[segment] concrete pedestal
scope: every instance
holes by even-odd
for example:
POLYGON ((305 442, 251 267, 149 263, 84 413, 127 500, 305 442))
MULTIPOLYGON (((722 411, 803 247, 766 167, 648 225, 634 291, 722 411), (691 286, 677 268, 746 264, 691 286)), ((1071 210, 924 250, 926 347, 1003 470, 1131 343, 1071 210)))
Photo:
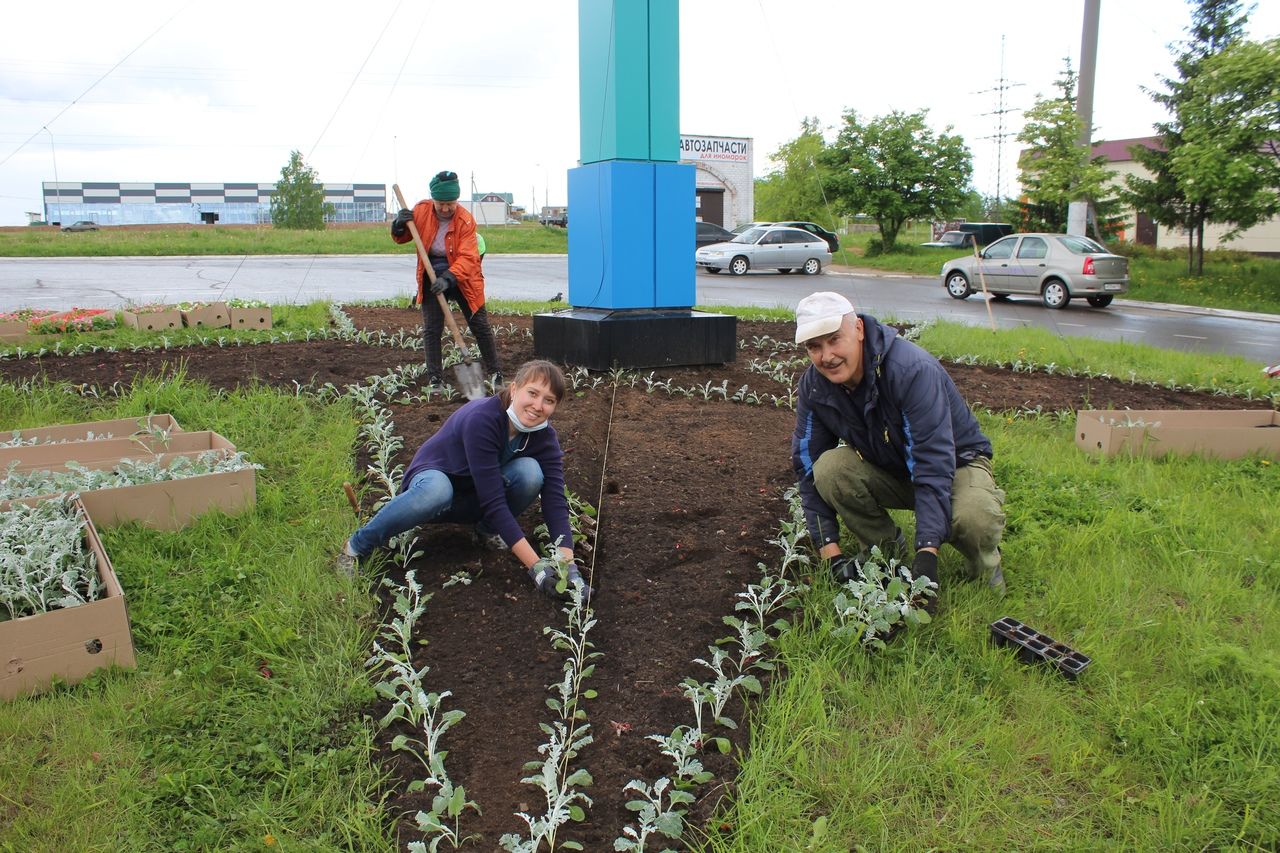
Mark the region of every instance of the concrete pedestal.
POLYGON ((684 309, 606 309, 573 308, 558 312, 533 315, 534 352, 539 358, 600 371, 618 367, 629 369, 730 363, 736 359, 736 317, 684 309))

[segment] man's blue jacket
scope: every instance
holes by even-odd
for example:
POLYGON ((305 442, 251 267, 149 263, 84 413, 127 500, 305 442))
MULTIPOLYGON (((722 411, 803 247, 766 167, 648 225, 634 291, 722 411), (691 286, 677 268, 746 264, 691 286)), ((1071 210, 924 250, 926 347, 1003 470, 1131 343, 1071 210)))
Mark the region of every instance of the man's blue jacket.
POLYGON ((812 363, 801 377, 797 399, 797 420, 792 442, 792 456, 808 527, 815 549, 839 540, 837 516, 816 491, 812 468, 821 454, 837 446, 840 440, 856 450, 866 461, 897 476, 911 479, 915 491, 916 549, 941 546, 950 533, 952 483, 957 469, 980 456, 992 457, 992 447, 973 414, 938 360, 920 347, 899 337, 897 331, 871 316, 859 314, 864 325, 863 378, 853 391, 827 380, 812 363))

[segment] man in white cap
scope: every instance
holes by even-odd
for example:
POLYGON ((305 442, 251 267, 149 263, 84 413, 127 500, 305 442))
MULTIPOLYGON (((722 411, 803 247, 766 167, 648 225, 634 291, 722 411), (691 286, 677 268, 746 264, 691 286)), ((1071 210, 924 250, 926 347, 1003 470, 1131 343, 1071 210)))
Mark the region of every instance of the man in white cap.
MULTIPOLYGON (((944 541, 950 543, 965 557, 970 576, 982 579, 1000 593, 1004 588, 999 546, 1004 526, 1003 494, 992 476, 992 447, 970 409, 937 359, 870 315, 858 314, 846 298, 834 292, 817 292, 800 300, 796 310, 796 343, 804 345, 812 363, 800 378, 792 455, 810 535, 839 582, 857 578, 874 545, 885 555, 911 564, 912 574, 938 582, 938 549, 944 541), (915 544, 911 549, 887 509, 914 509, 916 518, 915 544), (837 515, 860 542, 861 550, 852 558, 842 553, 837 515)), ((935 608, 937 599, 929 597, 927 609, 935 608)))

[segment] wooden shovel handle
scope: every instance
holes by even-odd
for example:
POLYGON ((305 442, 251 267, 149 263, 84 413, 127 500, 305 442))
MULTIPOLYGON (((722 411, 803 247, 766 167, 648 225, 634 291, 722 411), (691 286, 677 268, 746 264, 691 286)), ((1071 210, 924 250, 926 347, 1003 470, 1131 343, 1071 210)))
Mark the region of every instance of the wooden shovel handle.
POLYGON ((349 502, 358 521, 360 518, 360 512, 359 503, 353 487, 350 482, 344 482, 343 488, 349 502))
MULTIPOLYGON (((469 352, 464 342, 451 310, 443 293, 436 293, 437 297, 445 316, 446 323, 453 337, 456 346, 462 354, 465 363, 470 364, 469 352)), ((414 221, 410 219, 407 224, 421 262, 424 268, 424 274, 429 284, 434 286, 436 279, 435 274, 425 246, 414 221)), ((404 197, 397 183, 392 188, 395 196, 402 209, 409 209, 404 197)))

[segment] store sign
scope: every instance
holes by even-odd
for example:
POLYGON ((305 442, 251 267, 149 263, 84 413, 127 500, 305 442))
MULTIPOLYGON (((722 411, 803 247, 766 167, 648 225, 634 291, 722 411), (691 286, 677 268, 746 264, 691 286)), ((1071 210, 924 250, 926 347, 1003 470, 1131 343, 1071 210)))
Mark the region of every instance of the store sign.
POLYGON ((747 139, 724 137, 696 136, 682 136, 680 145, 681 149, 680 159, 686 161, 717 161, 748 162, 751 157, 751 141, 747 139))

